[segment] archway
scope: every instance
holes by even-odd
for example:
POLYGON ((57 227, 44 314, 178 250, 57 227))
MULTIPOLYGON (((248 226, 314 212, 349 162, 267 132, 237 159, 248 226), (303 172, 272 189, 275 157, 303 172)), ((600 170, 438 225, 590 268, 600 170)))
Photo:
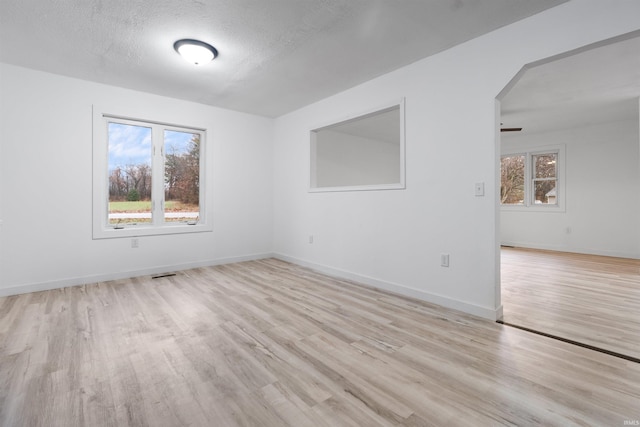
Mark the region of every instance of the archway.
POLYGON ((640 140, 638 128, 640 80, 640 31, 629 34, 526 65, 498 96, 500 111, 498 116, 504 128, 522 128, 521 131, 502 132, 498 142, 503 170, 512 169, 512 181, 498 172, 501 182, 501 200, 499 224, 499 244, 517 249, 503 249, 501 284, 499 291, 503 306, 503 322, 640 359, 640 341, 627 338, 640 336, 640 214, 640 140), (543 166, 553 164, 553 174, 547 174, 543 166))

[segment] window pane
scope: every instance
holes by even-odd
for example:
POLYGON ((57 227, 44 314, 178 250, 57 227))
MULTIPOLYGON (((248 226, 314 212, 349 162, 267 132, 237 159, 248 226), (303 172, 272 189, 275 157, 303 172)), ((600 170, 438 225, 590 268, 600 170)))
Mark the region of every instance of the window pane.
POLYGON ((151 223, 151 190, 152 186, 151 177, 152 151, 151 146, 151 128, 120 123, 108 122, 108 164, 109 200, 108 223, 115 226, 137 223, 151 223))
POLYGON ((557 204, 557 195, 556 180, 546 180, 540 181, 534 180, 534 204, 546 204, 553 205, 557 204))
POLYGON ((513 156, 506 156, 501 158, 501 204, 521 205, 524 204, 525 162, 525 155, 515 155, 513 156))
POLYGON ((533 160, 534 178, 555 178, 556 176, 557 154, 553 153, 552 154, 534 155, 533 160))
POLYGON ((190 222, 199 220, 200 210, 200 188, 199 184, 200 170, 200 134, 165 130, 164 134, 165 154, 165 210, 164 217, 167 222, 190 222))

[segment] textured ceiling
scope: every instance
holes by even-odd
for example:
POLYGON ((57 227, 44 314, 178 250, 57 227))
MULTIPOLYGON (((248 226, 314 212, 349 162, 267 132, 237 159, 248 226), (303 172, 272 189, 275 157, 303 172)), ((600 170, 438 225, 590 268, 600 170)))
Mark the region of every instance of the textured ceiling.
MULTIPOLYGON (((501 120, 505 127, 523 127, 523 133, 536 133, 581 126, 591 123, 599 123, 630 119, 638 120, 638 100, 640 96, 640 30, 636 32, 580 50, 576 52, 528 68, 501 101, 501 120)), ((507 138, 515 134, 503 134, 507 138)))
POLYGON ((195 0, 191 1, 159 0, 0 0, 0 61, 68 76, 271 117, 281 115, 478 36, 564 2, 560 0, 289 0, 195 0), (180 38, 196 38, 214 45, 221 54, 213 63, 197 67, 182 60, 173 50, 173 43, 180 38))

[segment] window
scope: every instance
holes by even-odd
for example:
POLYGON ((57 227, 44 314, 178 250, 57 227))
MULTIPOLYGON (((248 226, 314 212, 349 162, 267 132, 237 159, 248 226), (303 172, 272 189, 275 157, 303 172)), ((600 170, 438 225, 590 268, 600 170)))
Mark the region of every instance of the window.
POLYGON ((525 200, 525 155, 512 155, 508 156, 502 156, 501 161, 501 203, 509 205, 523 205, 525 200))
POLYGON ((561 208, 562 192, 559 165, 559 159, 564 150, 557 149, 543 152, 531 152, 511 154, 506 154, 501 157, 501 177, 500 200, 502 206, 522 207, 543 206, 561 208))
POLYGON ((556 169, 557 165, 557 153, 549 153, 545 154, 531 155, 533 176, 532 181, 532 195, 534 204, 548 204, 555 205, 557 201, 556 169))
POLYGON ((212 227, 204 214, 204 168, 202 163, 206 133, 204 129, 131 119, 104 114, 94 114, 94 238, 120 237, 205 231, 210 231, 212 227))

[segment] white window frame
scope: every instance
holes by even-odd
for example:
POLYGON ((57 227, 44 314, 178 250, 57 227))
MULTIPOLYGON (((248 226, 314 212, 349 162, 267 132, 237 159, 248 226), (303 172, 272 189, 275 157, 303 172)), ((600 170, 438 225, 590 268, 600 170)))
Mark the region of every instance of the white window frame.
POLYGON ((204 232, 209 232, 213 230, 211 211, 211 201, 206 188, 208 175, 206 157, 208 148, 207 139, 207 128, 200 126, 188 126, 138 118, 128 115, 114 114, 107 112, 101 108, 94 106, 93 111, 93 239, 103 239, 204 232), (154 147, 152 163, 152 180, 155 184, 152 189, 152 223, 139 223, 135 225, 121 224, 117 227, 108 223, 109 198, 108 167, 108 122, 114 122, 152 128, 152 143, 154 147), (164 222, 164 159, 163 134, 164 130, 177 131, 200 134, 200 161, 199 200, 200 215, 196 223, 190 222, 164 222))
POLYGON ((565 145, 557 145, 555 146, 536 147, 528 150, 520 148, 516 148, 509 150, 502 150, 500 158, 504 157, 520 155, 525 156, 525 162, 524 203, 519 205, 513 204, 500 204, 501 210, 506 211, 549 212, 565 212, 566 200, 565 159, 565 145), (556 204, 535 204, 533 199, 534 185, 533 155, 556 154, 556 184, 557 200, 556 204))

